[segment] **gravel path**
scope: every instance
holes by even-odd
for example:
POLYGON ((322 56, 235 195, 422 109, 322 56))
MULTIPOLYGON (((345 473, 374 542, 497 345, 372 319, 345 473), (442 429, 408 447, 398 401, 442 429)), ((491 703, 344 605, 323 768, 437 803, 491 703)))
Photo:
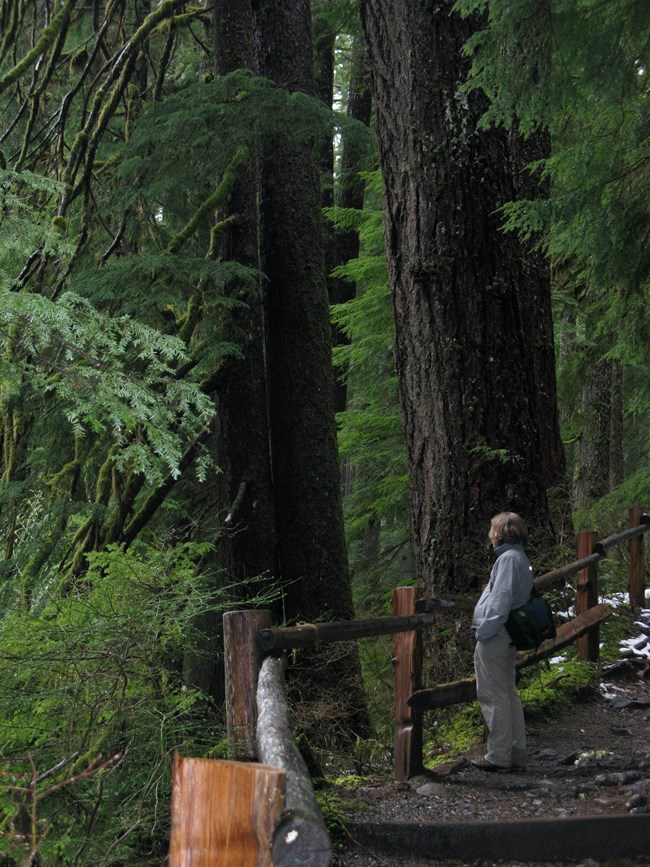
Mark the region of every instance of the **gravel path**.
MULTIPOLYGON (((528 726, 529 765, 526 774, 488 774, 469 767, 469 759, 482 754, 480 750, 462 757, 455 766, 444 769, 442 774, 428 774, 400 784, 389 778, 370 779, 354 791, 354 807, 345 813, 352 829, 355 822, 419 822, 480 821, 542 817, 603 816, 650 812, 650 740, 647 735, 650 721, 650 662, 640 648, 618 671, 605 671, 600 690, 583 703, 572 706, 559 718, 537 721, 528 726)), ((361 846, 349 837, 335 864, 339 867, 374 867, 385 864, 406 867, 423 864, 487 866, 515 862, 426 860, 385 854, 368 844, 361 846)), ((650 865, 650 851, 646 859, 605 861, 611 867, 627 864, 650 865)), ((598 852, 582 864, 597 867, 598 852)), ((517 861, 517 865, 545 865, 550 862, 517 861)), ((640 624, 650 624, 650 610, 640 624)))

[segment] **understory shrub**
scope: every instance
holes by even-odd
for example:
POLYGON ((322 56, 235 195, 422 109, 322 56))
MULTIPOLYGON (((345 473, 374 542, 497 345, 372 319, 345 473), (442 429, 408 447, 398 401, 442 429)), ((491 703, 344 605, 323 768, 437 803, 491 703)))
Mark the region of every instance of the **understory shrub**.
POLYGON ((199 635, 194 625, 199 615, 226 605, 227 589, 215 590, 206 577, 195 574, 199 545, 154 548, 113 549, 91 556, 89 571, 67 596, 46 602, 39 611, 8 610, 0 624, 0 850, 7 864, 88 865, 163 864, 167 853, 170 815, 171 767, 174 750, 186 755, 219 757, 223 751, 223 730, 218 716, 206 695, 182 682, 183 654, 199 652, 199 635))

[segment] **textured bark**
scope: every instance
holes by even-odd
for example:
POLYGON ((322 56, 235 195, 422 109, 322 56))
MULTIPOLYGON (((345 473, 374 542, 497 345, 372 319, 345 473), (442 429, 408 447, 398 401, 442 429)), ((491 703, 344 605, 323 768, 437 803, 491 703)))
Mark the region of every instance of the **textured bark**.
POLYGON ((371 61, 381 163, 386 199, 385 235, 396 324, 396 364, 409 459, 412 517, 418 578, 428 591, 463 590, 480 584, 488 559, 480 556, 491 514, 506 509, 519 511, 539 538, 551 529, 546 493, 547 473, 541 463, 559 443, 556 414, 550 421, 552 434, 543 431, 539 411, 554 402, 553 372, 550 368, 547 271, 525 265, 525 252, 515 237, 499 232, 498 206, 516 197, 520 177, 512 174, 521 157, 504 131, 477 131, 477 123, 485 107, 482 96, 458 93, 468 68, 460 50, 477 23, 460 19, 445 0, 424 4, 415 0, 362 0, 362 15, 371 61), (544 360, 538 357, 537 340, 547 346, 544 360))
MULTIPOLYGON (((516 290, 519 296, 519 305, 525 312, 526 319, 522 323, 527 329, 525 337, 529 341, 534 369, 536 419, 539 427, 540 461, 546 487, 553 490, 556 510, 550 517, 560 520, 569 512, 569 492, 564 449, 561 437, 556 382, 556 363, 550 290, 551 280, 549 259, 542 252, 533 249, 533 245, 522 242, 520 252, 521 275, 516 290)), ((542 133, 525 140, 514 129, 508 139, 513 198, 535 199, 548 196, 548 185, 526 169, 530 163, 551 153, 549 136, 542 133)), ((565 530, 569 530, 565 518, 565 530)))
MULTIPOLYGON (((268 280, 269 341, 268 345, 271 433, 279 545, 287 619, 317 620, 329 613, 335 620, 352 617, 352 604, 344 540, 333 402, 328 303, 324 271, 318 176, 310 144, 291 146, 279 142, 265 154, 261 172, 261 228, 262 266, 268 280)), ((281 3, 264 0, 256 4, 256 70, 289 91, 313 92, 309 3, 302 0, 281 3)))
POLYGON ((623 482, 624 476, 624 459, 623 408, 623 368, 620 359, 613 359, 611 374, 611 419, 609 480, 610 490, 623 482))
MULTIPOLYGON (((310 144, 292 145, 279 141, 263 155, 260 178, 262 268, 268 280, 268 355, 269 399, 275 502, 283 593, 283 613, 286 620, 350 619, 354 613, 345 545, 334 410, 329 311, 324 266, 318 173, 310 144)), ((255 70, 287 90, 314 93, 309 0, 256 0, 255 7, 255 70)), ((345 713, 348 723, 360 730, 366 719, 356 649, 327 665, 313 658, 300 686, 321 696, 328 685, 340 695, 341 682, 346 684, 345 713)))
MULTIPOLYGON (((263 297, 260 286, 235 279, 222 290, 228 296, 244 302, 247 306, 226 311, 220 325, 222 338, 241 345, 243 357, 229 361, 228 375, 222 378, 214 395, 217 410, 213 433, 208 444, 220 471, 210 493, 198 489, 193 499, 195 506, 207 497, 206 512, 210 524, 215 525, 217 546, 214 556, 208 555, 200 568, 212 571, 220 587, 227 582, 243 600, 264 589, 278 575, 264 352, 265 333, 263 297)), ((256 171, 251 163, 239 171, 229 202, 228 213, 216 217, 235 216, 222 238, 218 256, 258 269, 256 171)), ((250 2, 229 3, 217 0, 213 10, 213 38, 216 75, 223 75, 240 68, 252 68, 252 11, 250 2)), ((224 687, 221 657, 221 615, 217 612, 207 612, 193 624, 205 636, 200 651, 184 655, 184 676, 186 681, 201 688, 219 700, 223 698, 224 687)))
MULTIPOLYGON (((223 471, 219 479, 220 507, 223 533, 219 543, 221 565, 236 583, 262 574, 268 583, 278 574, 277 561, 264 351, 265 335, 265 312, 261 286, 236 280, 226 287, 227 294, 246 304, 246 308, 228 311, 224 338, 241 344, 244 355, 243 359, 231 362, 228 375, 219 387, 217 403, 217 442, 216 461, 223 471)), ((229 204, 229 213, 235 216, 235 221, 224 236, 219 253, 221 257, 258 269, 258 242, 256 172, 251 164, 239 173, 229 204)), ((218 0, 214 8, 215 70, 220 76, 239 68, 252 68, 253 16, 250 2, 230 3, 218 0)))

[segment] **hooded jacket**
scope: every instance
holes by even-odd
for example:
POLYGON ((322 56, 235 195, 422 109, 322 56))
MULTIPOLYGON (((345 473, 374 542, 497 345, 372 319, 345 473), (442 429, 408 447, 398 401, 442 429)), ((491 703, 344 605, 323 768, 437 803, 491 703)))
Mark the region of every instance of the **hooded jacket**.
POLYGON ((510 638, 504 625, 512 609, 525 604, 529 599, 533 586, 533 570, 529 560, 522 546, 518 544, 505 543, 494 549, 496 561, 491 571, 489 582, 475 606, 472 622, 472 633, 477 641, 485 641, 499 634, 510 638))

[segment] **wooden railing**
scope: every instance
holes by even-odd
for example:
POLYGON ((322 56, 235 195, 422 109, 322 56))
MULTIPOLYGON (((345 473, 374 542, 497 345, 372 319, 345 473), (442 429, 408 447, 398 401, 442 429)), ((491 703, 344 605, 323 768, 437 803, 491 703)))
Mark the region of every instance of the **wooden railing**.
MULTIPOLYGON (((176 758, 172 802, 172 827, 169 867, 244 867, 249 864, 282 867, 303 864, 326 867, 331 861, 332 849, 306 766, 292 734, 284 680, 285 651, 392 633, 395 688, 395 777, 404 780, 422 770, 422 715, 425 710, 475 698, 475 681, 468 679, 426 690, 421 688, 421 629, 432 626, 440 609, 472 610, 475 601, 452 596, 423 600, 415 587, 399 587, 393 594, 393 616, 352 622, 306 624, 294 627, 273 627, 268 611, 232 611, 224 615, 227 732, 231 762, 176 758)), ((633 607, 643 604, 645 593, 642 537, 650 528, 650 516, 637 509, 630 511, 630 529, 598 541, 592 533, 577 534, 578 560, 535 579, 536 586, 541 589, 576 575, 576 618, 559 628, 557 638, 536 651, 520 655, 518 665, 529 664, 574 641, 582 658, 598 658, 598 624, 612 612, 608 605, 597 605, 597 564, 616 543, 630 542, 629 599, 633 607)))
MULTIPOLYGON (((518 653, 517 666, 522 668, 554 654, 563 647, 575 642, 580 659, 597 662, 599 651, 599 625, 613 613, 608 604, 598 604, 598 564, 614 546, 623 542, 629 542, 628 595, 630 604, 636 608, 644 603, 645 591, 643 545, 643 535, 650 530, 650 516, 639 509, 630 509, 628 529, 601 540, 593 532, 579 532, 576 537, 577 560, 537 577, 534 582, 537 589, 546 589, 576 575, 575 602, 575 618, 560 626, 555 639, 545 642, 536 651, 518 653)), ((405 780, 422 770, 422 713, 428 710, 471 701, 476 698, 476 680, 468 678, 423 689, 417 673, 421 671, 420 647, 416 641, 408 651, 397 657, 395 664, 402 668, 401 677, 396 678, 395 773, 397 780, 405 780)), ((476 600, 449 597, 437 599, 416 601, 411 609, 433 611, 437 608, 454 608, 467 611, 473 610, 476 600)), ((409 603, 400 602, 400 613, 409 614, 409 603)))

